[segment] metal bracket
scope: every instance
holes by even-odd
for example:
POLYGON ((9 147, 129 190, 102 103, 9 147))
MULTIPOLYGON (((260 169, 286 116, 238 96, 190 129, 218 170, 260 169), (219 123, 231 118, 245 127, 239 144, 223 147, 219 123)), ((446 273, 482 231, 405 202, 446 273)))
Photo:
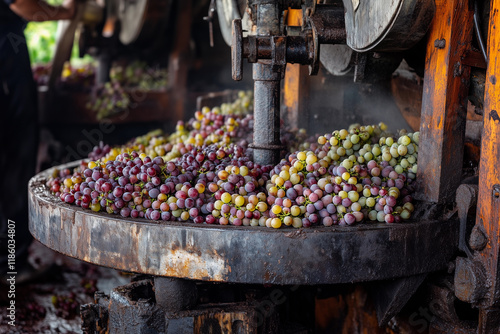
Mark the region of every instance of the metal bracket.
POLYGON ((238 81, 242 80, 243 67, 242 63, 243 53, 243 43, 242 26, 241 19, 235 19, 232 23, 232 38, 231 51, 232 73, 232 79, 238 81))
POLYGON ((214 46, 213 29, 213 23, 214 15, 216 12, 216 4, 215 0, 211 0, 209 7, 208 14, 207 16, 203 17, 203 20, 207 21, 209 24, 209 32, 210 46, 212 47, 214 46))
POLYGON ((375 284, 372 290, 373 300, 375 301, 378 321, 380 327, 384 326, 396 315, 400 312, 422 283, 427 276, 427 273, 390 281, 383 281, 375 284))

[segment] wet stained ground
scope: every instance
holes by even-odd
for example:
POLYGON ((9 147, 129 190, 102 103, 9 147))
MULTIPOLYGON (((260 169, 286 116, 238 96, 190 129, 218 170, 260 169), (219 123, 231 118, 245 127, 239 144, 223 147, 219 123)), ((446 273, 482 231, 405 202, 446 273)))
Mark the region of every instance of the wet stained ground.
POLYGON ((9 298, 10 287, 4 284, 0 285, 0 333, 41 333, 45 334, 60 333, 81 333, 81 321, 79 313, 80 305, 93 302, 94 291, 98 290, 108 294, 113 288, 130 282, 131 275, 110 269, 93 265, 56 253, 35 241, 30 248, 30 262, 37 268, 41 268, 42 273, 36 280, 23 284, 15 283, 15 298, 9 298), (8 310, 11 300, 15 300, 15 327, 10 325, 9 310, 8 310))

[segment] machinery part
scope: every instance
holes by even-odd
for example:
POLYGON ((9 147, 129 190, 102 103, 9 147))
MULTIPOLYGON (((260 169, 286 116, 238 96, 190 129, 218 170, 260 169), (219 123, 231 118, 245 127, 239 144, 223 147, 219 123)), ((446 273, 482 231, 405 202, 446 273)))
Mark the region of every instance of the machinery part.
POLYGON ((232 37, 231 50, 232 72, 232 79, 238 81, 242 80, 243 66, 243 56, 242 27, 240 19, 235 19, 232 23, 232 37))
POLYGON ((108 308, 108 320, 107 333, 144 333, 159 334, 164 333, 165 324, 166 320, 163 311, 156 305, 154 297, 153 284, 151 280, 142 280, 118 287, 113 289, 110 294, 108 308))
POLYGON ((163 310, 167 312, 176 312, 194 308, 197 301, 197 291, 195 282, 183 279, 160 277, 154 277, 154 292, 157 305, 163 310))
MULTIPOLYGON (((467 239, 468 229, 467 227, 469 219, 468 220, 470 208, 475 208, 477 203, 478 189, 478 185, 465 184, 461 184, 457 190, 456 200, 460 222, 459 249, 467 254, 468 258, 472 258, 472 254, 467 245, 467 239)), ((475 211, 474 216, 475 218, 475 211)))
POLYGON ((478 0, 474 0, 474 13, 473 17, 474 21, 474 28, 476 36, 477 41, 482 54, 485 61, 487 62, 488 59, 487 56, 485 44, 483 37, 483 35, 481 29, 481 24, 480 13, 478 4, 478 0))
POLYGON ((61 35, 57 40, 54 57, 52 63, 52 67, 48 83, 49 99, 50 101, 54 92, 57 79, 60 78, 64 63, 70 58, 76 30, 80 21, 81 21, 84 16, 85 6, 85 2, 77 2, 76 4, 75 15, 73 19, 69 21, 60 21, 58 29, 61 31, 61 35))
MULTIPOLYGON (((404 224, 362 224, 350 227, 339 227, 279 230, 248 227, 196 225, 188 223, 168 222, 160 224, 138 219, 128 219, 103 213, 96 213, 63 203, 57 198, 49 194, 45 184, 54 169, 50 169, 35 176, 29 183, 29 228, 34 237, 48 247, 66 255, 88 262, 121 270, 154 275, 210 281, 242 283, 302 284, 307 285, 345 283, 380 280, 421 274, 445 268, 457 249, 458 239, 458 224, 457 220, 409 222, 404 224)), ((76 164, 58 166, 57 169, 73 168, 76 164)))
POLYGON ((251 24, 248 13, 247 14, 246 0, 216 0, 216 7, 219 23, 220 30, 224 40, 228 46, 232 46, 232 21, 238 19, 242 20, 242 24, 243 30, 249 31, 251 28, 251 24))
POLYGON ((281 72, 277 72, 273 71, 273 64, 269 61, 261 61, 253 65, 254 93, 254 140, 250 147, 254 150, 253 155, 254 161, 259 164, 277 164, 280 159, 280 151, 284 149, 280 141, 280 92, 281 72))
POLYGON ((216 9, 215 0, 211 0, 209 7, 208 14, 208 15, 202 18, 209 23, 209 34, 210 46, 212 47, 214 46, 213 29, 213 18, 216 11, 216 9))
POLYGON ((488 242, 488 236, 483 226, 479 225, 475 225, 473 229, 472 230, 470 237, 469 244, 472 249, 476 251, 480 251, 484 249, 488 242))
POLYGON ((317 74, 317 70, 319 65, 318 56, 318 50, 319 46, 317 38, 313 31, 306 31, 300 36, 254 36, 242 37, 242 31, 241 20, 237 19, 233 21, 233 40, 231 48, 232 54, 232 74, 234 80, 242 80, 242 62, 243 58, 247 58, 250 63, 255 63, 261 60, 270 60, 273 71, 281 71, 287 63, 309 64, 311 69, 310 72, 311 75, 317 74))
POLYGON ((345 11, 345 24, 347 35, 347 45, 357 52, 365 52, 370 50, 377 51, 400 51, 408 49, 424 37, 435 13, 435 5, 434 1, 424 0, 394 0, 387 2, 372 0, 363 1, 343 0, 345 11))
POLYGON ((376 305, 377 316, 379 325, 381 327, 385 326, 395 315, 399 313, 420 286, 428 274, 421 274, 413 276, 401 278, 396 280, 377 282, 372 288, 372 293, 373 299, 376 305))
MULTIPOLYGON (((284 73, 286 60, 282 59, 286 53, 286 42, 282 39, 275 40, 274 38, 280 36, 280 24, 281 10, 279 4, 266 1, 267 0, 256 0, 249 2, 250 8, 256 12, 254 23, 256 28, 256 42, 260 39, 271 39, 275 49, 271 51, 271 56, 276 57, 271 60, 258 60, 259 57, 249 56, 249 59, 254 58, 259 61, 253 64, 254 94, 254 141, 252 145, 254 149, 254 162, 261 164, 277 164, 280 159, 280 152, 283 148, 280 141, 280 91, 281 77, 284 73)), ((245 50, 244 43, 243 44, 243 51, 245 50)), ((247 41, 250 39, 243 39, 247 41)))
POLYGON ((402 54, 397 53, 364 52, 366 53, 355 53, 355 57, 354 82, 359 83, 377 83, 389 81, 392 75, 400 64, 402 59, 402 54))
MULTIPOLYGON (((440 278, 434 277, 433 283, 429 283, 424 292, 426 296, 425 304, 419 307, 417 312, 413 313, 409 319, 411 324, 417 324, 416 319, 425 320, 430 324, 429 333, 476 333, 476 327, 473 321, 465 320, 458 315, 457 303, 458 301, 453 291, 453 284, 448 276, 440 278)), ((423 332, 423 326, 417 331, 418 332, 423 332)))
POLYGON ((141 45, 147 45, 156 39, 159 32, 163 31, 166 26, 172 8, 173 0, 164 1, 160 0, 119 0, 116 14, 121 23, 119 35, 119 39, 125 46, 133 43, 141 45))
MULTIPOLYGON (((241 20, 237 18, 233 20, 231 52, 232 60, 232 76, 234 80, 242 80, 242 64, 243 58, 247 58, 249 62, 253 63, 254 95, 254 142, 251 146, 254 150, 254 162, 261 164, 275 164, 279 162, 281 149, 279 120, 280 114, 280 94, 281 78, 284 74, 287 63, 309 64, 309 75, 317 74, 319 67, 319 49, 320 41, 327 43, 338 43, 345 40, 343 12, 340 7, 330 5, 316 6, 316 1, 306 1, 305 7, 306 23, 299 35, 285 36, 282 27, 283 3, 260 0, 249 1, 249 6, 255 29, 255 35, 244 37, 241 20)), ((285 4, 292 8, 299 5, 299 1, 290 1, 285 4)))
POLYGON ((305 65, 309 65, 309 71, 310 75, 316 75, 319 68, 319 64, 320 44, 337 44, 345 42, 345 33, 343 15, 343 9, 337 6, 331 5, 317 5, 315 11, 308 10, 305 25, 299 35, 293 35, 285 36, 280 34, 272 35, 260 35, 243 37, 243 30, 241 20, 237 19, 233 20, 233 32, 231 48, 232 52, 232 71, 234 80, 241 80, 242 66, 242 58, 247 58, 250 63, 255 63, 261 59, 271 60, 274 72, 282 68, 288 63, 297 63, 305 65))
POLYGON ((80 314, 82 321, 81 330, 82 328, 82 333, 86 334, 103 333, 107 331, 109 322, 109 315, 108 311, 109 303, 109 296, 105 295, 102 291, 96 291, 94 295, 94 303, 86 304, 81 306, 80 310, 80 314))
POLYGON ((458 257, 456 261, 455 275, 454 278, 455 294, 457 298, 465 302, 475 305, 485 296, 486 290, 486 277, 484 269, 480 262, 471 260, 472 259, 458 257))
POLYGON ((349 46, 340 44, 326 44, 320 46, 320 61, 324 68, 330 73, 337 76, 341 76, 346 74, 350 72, 354 64, 355 58, 355 53, 349 46))
MULTIPOLYGON (((109 333, 191 334, 204 333, 261 333, 268 334, 280 332, 279 314, 275 310, 276 304, 265 300, 261 302, 257 301, 250 302, 217 304, 206 304, 190 311, 165 311, 158 304, 154 296, 159 294, 156 290, 161 288, 155 282, 153 294, 153 285, 150 279, 138 281, 113 289, 109 297, 105 296, 100 292, 96 292, 96 297, 94 303, 82 305, 82 331, 86 334, 109 333)), ((280 295, 276 298, 285 298, 280 295)), ((160 291, 160 295, 164 293, 160 291)))
POLYGON ((314 32, 318 37, 319 44, 345 44, 346 40, 346 35, 344 15, 344 9, 341 7, 333 5, 316 5, 314 11, 310 15, 306 16, 306 20, 314 32))

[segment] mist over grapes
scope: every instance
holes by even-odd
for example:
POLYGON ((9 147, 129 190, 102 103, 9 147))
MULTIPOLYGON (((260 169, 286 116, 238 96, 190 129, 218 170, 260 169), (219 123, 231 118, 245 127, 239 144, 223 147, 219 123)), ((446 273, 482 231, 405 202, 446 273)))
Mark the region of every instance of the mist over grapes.
POLYGON ((252 162, 252 151, 247 145, 253 141, 252 92, 240 92, 236 100, 211 109, 207 107, 195 112, 194 117, 186 123, 179 121, 175 132, 169 135, 156 131, 134 139, 120 147, 99 146, 94 149, 88 162, 83 162, 73 171, 67 169, 56 171, 46 184, 52 193, 66 203, 94 211, 156 221, 183 221, 199 224, 212 224, 246 226, 264 226, 273 228, 348 225, 372 221, 390 223, 399 223, 410 218, 413 211, 412 196, 417 167, 419 132, 408 133, 402 129, 396 137, 389 134, 384 124, 362 126, 358 124, 309 139, 303 130, 282 129, 282 143, 288 148, 278 165, 260 165, 252 162))

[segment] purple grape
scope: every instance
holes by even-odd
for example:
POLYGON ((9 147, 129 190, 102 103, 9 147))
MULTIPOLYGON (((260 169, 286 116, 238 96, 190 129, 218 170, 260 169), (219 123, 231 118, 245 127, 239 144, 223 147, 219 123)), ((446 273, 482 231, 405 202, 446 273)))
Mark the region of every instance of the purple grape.
POLYGON ((343 218, 345 222, 347 225, 351 225, 355 223, 356 221, 356 220, 355 216, 351 213, 346 213, 348 214, 345 214, 343 218))
POLYGON ((160 191, 156 188, 152 188, 148 193, 151 198, 157 198, 160 193, 160 191))
POLYGON ((327 210, 329 214, 333 214, 336 213, 337 209, 336 211, 336 206, 332 203, 331 203, 326 206, 326 210, 327 210))

